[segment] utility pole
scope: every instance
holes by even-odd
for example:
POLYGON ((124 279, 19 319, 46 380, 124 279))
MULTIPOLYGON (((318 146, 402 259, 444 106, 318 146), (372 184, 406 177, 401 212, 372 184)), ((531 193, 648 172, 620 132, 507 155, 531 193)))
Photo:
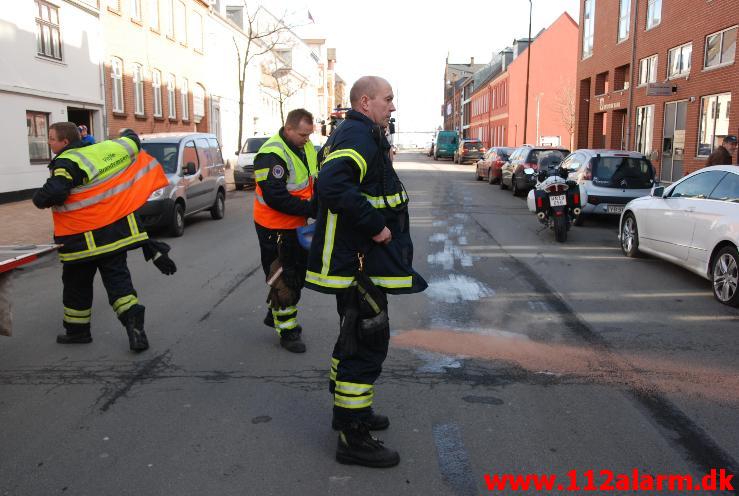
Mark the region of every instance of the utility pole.
POLYGON ((531 35, 532 13, 532 0, 529 0, 530 5, 529 18, 528 35, 527 58, 526 75, 525 98, 525 110, 524 119, 523 140, 523 144, 527 144, 527 129, 528 113, 529 91, 530 60, 531 51, 532 45, 531 35))

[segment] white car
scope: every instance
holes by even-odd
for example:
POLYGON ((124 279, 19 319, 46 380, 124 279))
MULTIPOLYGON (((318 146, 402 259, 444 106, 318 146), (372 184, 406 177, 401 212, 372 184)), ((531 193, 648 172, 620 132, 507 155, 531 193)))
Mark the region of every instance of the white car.
POLYGON ((739 244, 739 166, 725 165, 703 168, 666 187, 655 187, 650 196, 635 199, 626 205, 620 221, 619 238, 622 250, 626 256, 633 257, 642 252, 656 256, 684 267, 712 281, 714 295, 722 303, 733 306, 739 306, 739 295, 736 288, 739 283, 739 255, 737 251, 739 244))
POLYGON ((578 149, 566 157, 561 166, 569 171, 568 179, 577 182, 580 190, 581 212, 575 219, 574 225, 583 225, 586 216, 600 214, 620 215, 628 202, 642 196, 649 195, 654 182, 654 170, 648 159, 640 153, 620 150, 596 149, 578 149))

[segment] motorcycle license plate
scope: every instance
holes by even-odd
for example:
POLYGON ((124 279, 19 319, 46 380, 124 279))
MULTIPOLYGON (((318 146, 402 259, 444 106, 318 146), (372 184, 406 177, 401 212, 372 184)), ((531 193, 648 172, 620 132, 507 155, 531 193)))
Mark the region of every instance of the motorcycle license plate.
POLYGON ((566 206, 567 202, 567 200, 566 195, 559 195, 555 196, 550 196, 549 201, 551 206, 566 206))
POLYGON ((614 214, 621 214, 623 211, 624 207, 620 205, 608 205, 607 208, 607 213, 614 214))

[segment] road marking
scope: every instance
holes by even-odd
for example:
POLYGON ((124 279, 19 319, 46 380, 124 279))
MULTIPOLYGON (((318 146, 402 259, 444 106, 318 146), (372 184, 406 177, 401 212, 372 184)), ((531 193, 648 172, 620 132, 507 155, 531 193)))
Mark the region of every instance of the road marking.
POLYGON ((476 482, 473 476, 468 454, 464 446, 460 429, 456 423, 445 423, 433 425, 433 433, 436 446, 439 466, 442 478, 452 489, 457 496, 473 496, 478 494, 476 482))

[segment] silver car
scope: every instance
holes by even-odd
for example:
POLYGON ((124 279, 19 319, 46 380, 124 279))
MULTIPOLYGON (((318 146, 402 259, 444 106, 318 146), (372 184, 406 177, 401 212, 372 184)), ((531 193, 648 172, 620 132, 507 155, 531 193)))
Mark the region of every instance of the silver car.
POLYGON ((574 221, 574 225, 582 225, 587 215, 620 215, 628 202, 636 198, 649 195, 654 184, 655 173, 651 162, 641 153, 620 150, 598 149, 578 149, 566 157, 561 166, 569 171, 568 179, 577 182, 579 186, 582 210, 574 221))
POLYGON ((220 145, 215 135, 204 133, 161 133, 140 136, 142 148, 161 163, 169 181, 169 185, 154 192, 145 204, 137 211, 146 227, 166 227, 172 236, 180 236, 184 233, 185 217, 208 210, 214 220, 223 219, 225 212, 225 196, 226 192, 225 167, 220 145))

